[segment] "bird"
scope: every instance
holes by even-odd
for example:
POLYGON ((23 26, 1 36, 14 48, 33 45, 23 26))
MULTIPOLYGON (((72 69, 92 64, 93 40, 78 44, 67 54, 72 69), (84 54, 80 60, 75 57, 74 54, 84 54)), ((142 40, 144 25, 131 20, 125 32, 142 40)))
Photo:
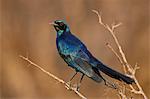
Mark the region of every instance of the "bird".
POLYGON ((98 83, 102 82, 103 80, 105 83, 105 85, 109 85, 110 83, 110 86, 116 89, 116 86, 107 81, 101 74, 101 72, 102 72, 107 75, 111 77, 112 78, 117 79, 117 80, 125 82, 127 84, 131 84, 135 82, 134 79, 119 72, 109 67, 93 56, 91 53, 82 41, 72 33, 69 27, 66 22, 67 21, 61 20, 56 20, 50 23, 54 28, 57 34, 56 39, 56 44, 58 52, 61 57, 68 65, 74 69, 75 69, 75 73, 71 78, 69 81, 70 83, 72 80, 79 71, 82 75, 79 83, 77 87, 78 91, 79 90, 81 83, 85 75, 98 83))

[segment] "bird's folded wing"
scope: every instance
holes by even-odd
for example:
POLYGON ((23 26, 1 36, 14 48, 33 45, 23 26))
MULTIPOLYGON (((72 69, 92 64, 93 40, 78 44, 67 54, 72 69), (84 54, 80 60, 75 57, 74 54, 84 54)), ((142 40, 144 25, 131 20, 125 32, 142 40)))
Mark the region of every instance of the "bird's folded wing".
POLYGON ((80 58, 76 57, 75 59, 74 57, 74 62, 76 63, 78 67, 76 68, 80 69, 81 73, 82 72, 89 77, 94 80, 100 83, 101 81, 102 83, 102 79, 99 73, 100 72, 95 72, 90 63, 84 60, 82 59, 84 58, 80 58))
POLYGON ((90 58, 89 57, 84 51, 80 49, 80 51, 79 49, 76 55, 71 55, 72 58, 77 65, 77 69, 78 68, 85 74, 90 77, 91 77, 96 74, 94 71, 90 62, 90 58))

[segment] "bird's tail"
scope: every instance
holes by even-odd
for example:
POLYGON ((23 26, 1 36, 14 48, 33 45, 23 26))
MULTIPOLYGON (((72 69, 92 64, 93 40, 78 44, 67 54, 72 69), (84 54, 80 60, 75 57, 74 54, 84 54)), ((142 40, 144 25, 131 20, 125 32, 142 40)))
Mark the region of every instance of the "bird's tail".
POLYGON ((98 69, 107 75, 118 80, 123 81, 128 84, 132 84, 134 81, 135 83, 134 79, 131 78, 116 71, 112 69, 101 63, 97 65, 98 69))

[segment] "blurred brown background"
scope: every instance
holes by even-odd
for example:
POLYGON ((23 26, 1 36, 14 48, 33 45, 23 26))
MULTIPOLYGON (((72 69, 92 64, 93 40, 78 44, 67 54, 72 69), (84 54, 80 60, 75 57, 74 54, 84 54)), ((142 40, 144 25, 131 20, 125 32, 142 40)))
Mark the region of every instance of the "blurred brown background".
MULTIPOLYGON (((51 27, 48 23, 53 21, 57 19, 62 19, 66 20, 70 27, 72 32, 80 38, 87 46, 94 56, 101 60, 106 64, 119 71, 122 72, 122 67, 114 55, 106 46, 106 42, 110 42, 115 49, 117 49, 111 36, 103 27, 98 24, 98 17, 90 10, 95 9, 101 11, 105 23, 111 24, 113 22, 121 22, 124 24, 116 30, 116 34, 120 41, 121 45, 122 45, 127 57, 130 64, 133 65, 137 62, 141 68, 138 70, 136 75, 143 89, 147 96, 150 96, 150 91, 149 93, 150 85, 149 72, 150 70, 149 65, 148 32, 149 25, 148 6, 148 0, 1 0, 1 32, 2 34, 0 38, 2 46, 1 61, 1 79, 0 83, 1 95, 3 99, 7 99, 11 98, 18 99, 53 99, 62 98, 66 99, 75 98, 79 97, 73 93, 68 91, 60 84, 53 79, 48 77, 42 72, 32 66, 28 67, 26 62, 18 57, 21 55, 26 55, 27 52, 31 60, 38 64, 48 71, 65 80, 65 81, 69 80, 72 75, 74 71, 66 65, 66 64, 59 56, 57 52, 55 42, 56 34, 52 26, 51 27)), ((95 98, 108 98, 106 99, 118 98, 117 94, 113 90, 106 87, 104 83, 98 84, 85 76, 80 91, 86 96, 92 99, 95 98)), ((79 76, 73 81, 76 83, 79 76)), ((142 98, 138 96, 137 98, 142 98)))

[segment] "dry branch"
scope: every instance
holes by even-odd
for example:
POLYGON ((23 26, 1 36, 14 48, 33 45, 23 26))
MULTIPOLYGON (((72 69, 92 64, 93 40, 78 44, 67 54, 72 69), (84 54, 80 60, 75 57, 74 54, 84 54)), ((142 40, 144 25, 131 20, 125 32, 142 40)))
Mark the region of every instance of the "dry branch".
MULTIPOLYGON (((114 32, 115 29, 121 25, 121 23, 117 24, 115 24, 113 23, 110 27, 108 24, 104 24, 101 16, 98 11, 94 10, 91 10, 98 16, 99 24, 100 24, 106 29, 107 29, 112 36, 115 42, 115 44, 116 44, 119 51, 119 55, 112 47, 112 46, 107 43, 107 45, 111 50, 117 57, 120 62, 124 68, 124 70, 125 74, 129 76, 135 80, 136 87, 139 89, 137 90, 132 86, 134 85, 129 85, 131 89, 130 92, 133 93, 142 95, 144 98, 145 99, 147 99, 147 97, 143 91, 143 90, 138 81, 135 75, 137 69, 139 69, 139 66, 138 68, 137 63, 134 67, 134 68, 129 64, 125 55, 119 42, 114 32), (127 74, 128 73, 130 74, 127 74)), ((121 99, 126 99, 127 97, 122 91, 118 91, 119 95, 123 98, 121 99)), ((125 91, 124 88, 123 90, 125 91)))
POLYGON ((21 58, 26 61, 31 65, 35 66, 37 68, 50 77, 54 79, 60 83, 61 83, 66 86, 64 87, 67 88, 67 89, 72 91, 76 93, 79 97, 83 99, 88 99, 78 91, 77 88, 73 87, 68 83, 61 79, 49 72, 44 69, 40 66, 33 62, 27 57, 25 57, 21 55, 20 54, 20 58, 21 58))

